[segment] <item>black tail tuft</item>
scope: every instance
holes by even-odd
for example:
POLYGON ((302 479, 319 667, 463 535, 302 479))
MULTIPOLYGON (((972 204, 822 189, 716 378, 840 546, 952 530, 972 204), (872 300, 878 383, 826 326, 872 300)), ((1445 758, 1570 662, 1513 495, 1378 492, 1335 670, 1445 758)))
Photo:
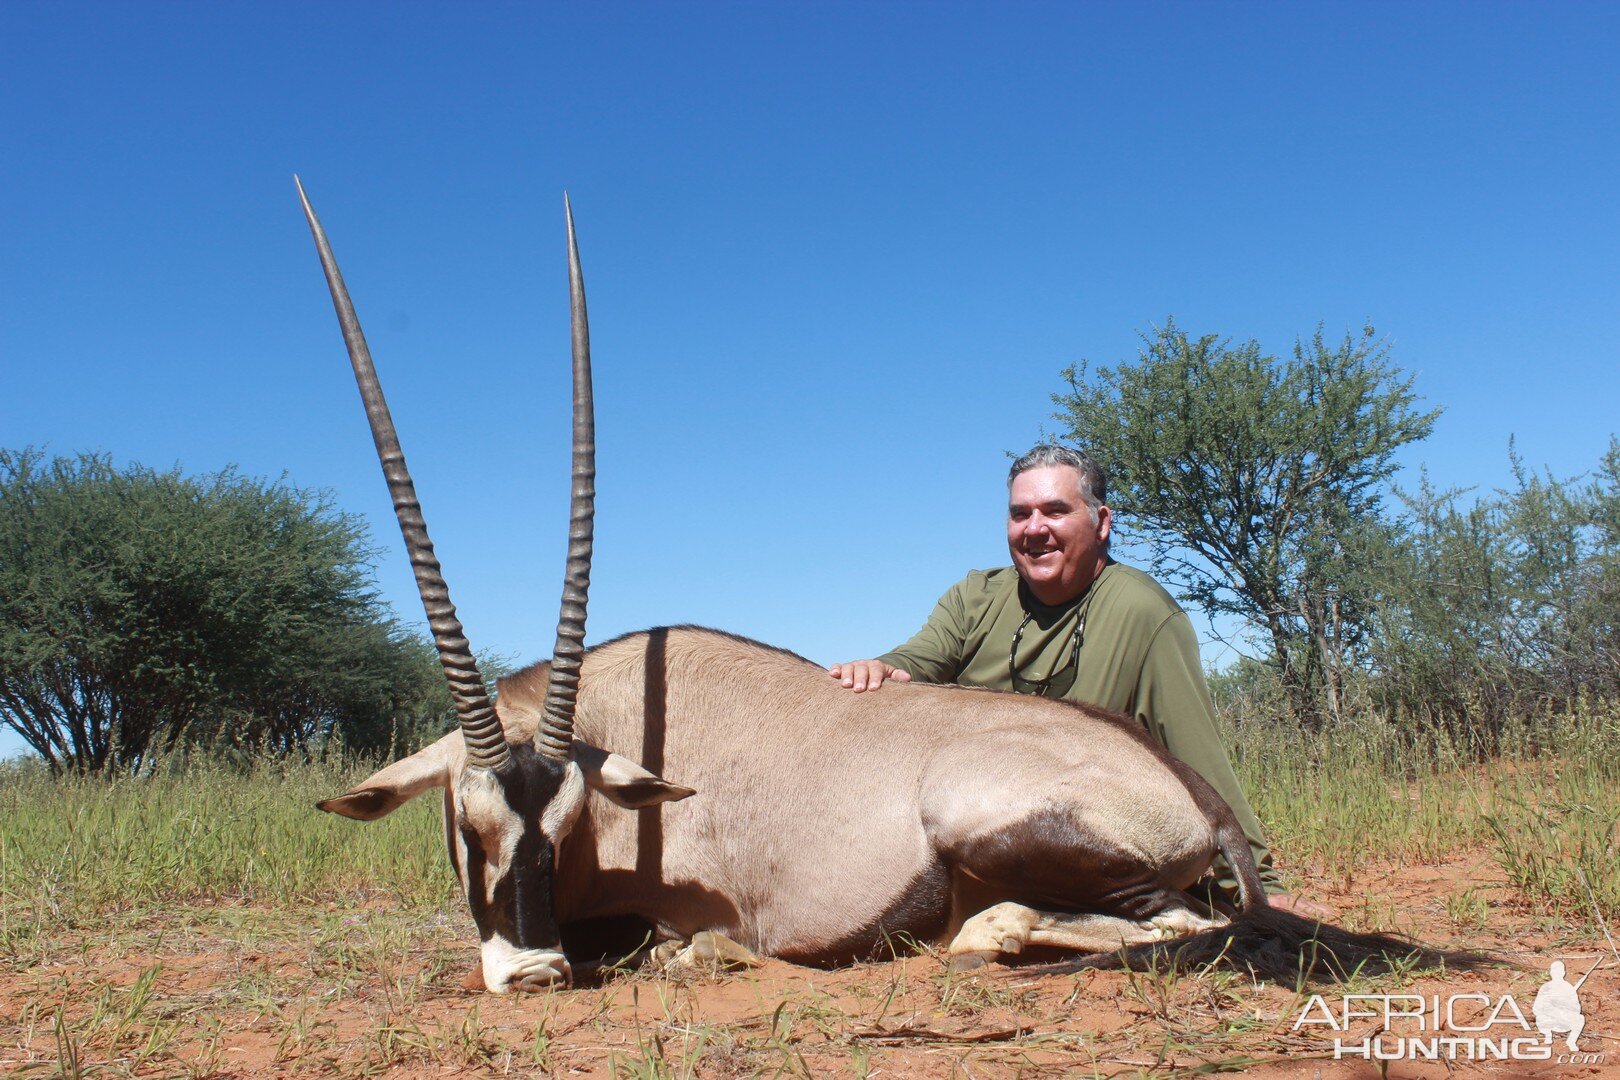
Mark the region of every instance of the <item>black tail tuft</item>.
POLYGON ((1389 934, 1358 933, 1327 923, 1321 923, 1267 905, 1242 914, 1230 924, 1166 942, 1134 946, 1115 953, 1098 953, 1042 969, 1053 972, 1071 972, 1088 968, 1141 970, 1152 968, 1182 971, 1211 966, 1243 972, 1284 985, 1324 982, 1344 982, 1356 975, 1380 975, 1412 968, 1447 967, 1453 970, 1468 970, 1501 962, 1479 953, 1443 950, 1389 934))

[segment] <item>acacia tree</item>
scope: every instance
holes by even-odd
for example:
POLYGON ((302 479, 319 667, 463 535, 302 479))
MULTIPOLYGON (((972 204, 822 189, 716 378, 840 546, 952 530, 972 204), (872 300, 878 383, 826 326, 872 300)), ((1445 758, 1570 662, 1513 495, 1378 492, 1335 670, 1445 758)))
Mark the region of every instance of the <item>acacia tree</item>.
POLYGON ((37 450, 0 451, 0 721, 12 728, 56 770, 138 769, 154 752, 197 741, 245 743, 285 753, 338 730, 357 745, 385 743, 396 729, 445 712, 448 702, 428 649, 398 629, 370 582, 370 555, 359 519, 335 512, 322 495, 224 472, 195 478, 133 466, 120 470, 100 454, 47 460, 37 450))
POLYGON ((1338 717, 1344 672, 1366 648, 1376 565, 1392 534, 1381 510, 1400 447, 1428 436, 1440 411, 1419 411, 1411 380, 1389 360, 1389 351, 1370 326, 1330 347, 1319 330, 1284 359, 1265 354, 1254 339, 1237 345, 1214 334, 1192 338, 1168 319, 1164 327, 1146 336, 1137 360, 1091 370, 1083 364, 1063 372, 1070 391, 1053 396, 1069 438, 1084 446, 1109 470, 1111 505, 1149 547, 1155 571, 1180 587, 1182 597, 1211 612, 1237 615, 1266 634, 1296 717, 1302 722, 1338 717))

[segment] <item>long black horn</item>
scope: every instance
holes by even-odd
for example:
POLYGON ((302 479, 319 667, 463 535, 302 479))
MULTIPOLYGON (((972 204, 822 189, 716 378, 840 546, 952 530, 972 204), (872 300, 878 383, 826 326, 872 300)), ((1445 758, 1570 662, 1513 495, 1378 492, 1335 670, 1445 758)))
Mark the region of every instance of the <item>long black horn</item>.
POLYGON ((583 277, 580 265, 571 206, 565 194, 567 230, 573 365, 573 450, 569 541, 559 621, 541 725, 534 736, 537 749, 548 757, 565 761, 570 757, 580 671, 585 652, 584 643, 594 522, 595 438, 588 321, 583 277))
POLYGON ((462 730, 469 763, 497 770, 508 764, 510 754, 498 716, 491 703, 444 580, 361 327, 326 236, 298 178, 294 176, 299 196, 314 238, 370 425, 383 471, 462 730))

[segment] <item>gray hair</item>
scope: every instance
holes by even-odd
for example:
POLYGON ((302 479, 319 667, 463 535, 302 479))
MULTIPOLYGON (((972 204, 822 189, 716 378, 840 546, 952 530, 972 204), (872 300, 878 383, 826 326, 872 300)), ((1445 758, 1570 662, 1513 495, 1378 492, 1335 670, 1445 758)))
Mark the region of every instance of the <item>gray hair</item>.
POLYGON ((1008 474, 1009 488, 1017 476, 1028 470, 1045 467, 1062 466, 1076 469, 1081 481, 1081 495, 1096 521, 1098 510, 1107 500, 1107 475, 1100 465, 1082 451, 1059 445, 1042 443, 1036 446, 1015 460, 1008 474))

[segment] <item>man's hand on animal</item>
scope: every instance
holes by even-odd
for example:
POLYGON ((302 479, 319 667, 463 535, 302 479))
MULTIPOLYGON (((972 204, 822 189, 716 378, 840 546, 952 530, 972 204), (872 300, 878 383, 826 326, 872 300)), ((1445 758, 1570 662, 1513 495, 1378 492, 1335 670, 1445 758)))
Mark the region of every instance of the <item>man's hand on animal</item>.
POLYGON ((904 683, 912 681, 910 673, 876 659, 863 659, 832 665, 828 670, 831 677, 838 680, 841 686, 859 693, 869 690, 878 690, 886 680, 904 683))

